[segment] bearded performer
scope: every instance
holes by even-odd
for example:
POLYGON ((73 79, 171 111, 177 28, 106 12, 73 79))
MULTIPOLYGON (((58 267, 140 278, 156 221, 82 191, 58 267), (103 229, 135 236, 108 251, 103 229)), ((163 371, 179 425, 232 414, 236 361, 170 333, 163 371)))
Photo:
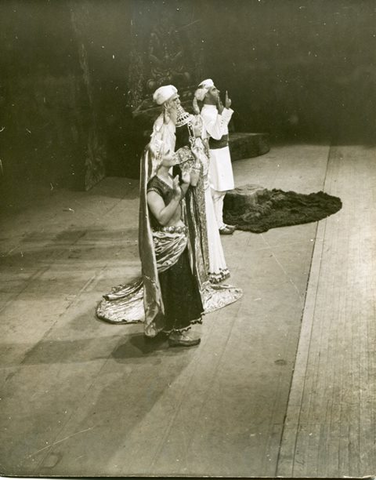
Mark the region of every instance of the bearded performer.
POLYGON ((193 100, 193 107, 194 115, 185 111, 181 105, 177 105, 178 113, 176 127, 176 135, 177 139, 176 144, 177 153, 180 157, 179 166, 182 172, 192 169, 200 172, 196 188, 192 192, 200 220, 201 232, 201 247, 203 254, 205 266, 211 283, 217 283, 221 282, 229 277, 230 273, 226 263, 216 220, 215 210, 213 203, 209 181, 209 173, 210 155, 208 141, 204 138, 205 132, 202 120, 196 98, 193 100))
MULTIPOLYGON (((191 176, 191 186, 197 188, 192 188, 188 190, 185 201, 186 222, 190 232, 190 244, 194 257, 193 261, 196 267, 196 274, 201 285, 208 281, 209 253, 206 238, 207 233, 204 200, 200 193, 203 191, 201 177, 199 174, 200 169, 200 165, 195 159, 189 147, 185 148, 180 148, 176 155, 177 158, 175 163, 184 166, 182 171, 180 168, 175 169, 175 173, 180 172, 180 177, 183 170, 191 176)), ((153 94, 153 99, 162 109, 161 113, 154 123, 152 137, 150 138, 163 138, 163 142, 174 152, 176 145, 176 131, 178 122, 179 112, 183 111, 181 105, 177 89, 171 85, 159 87, 153 94)))
POLYGON ((229 137, 228 124, 232 116, 231 101, 226 93, 225 104, 224 107, 219 96, 220 92, 215 86, 211 79, 207 79, 200 83, 198 91, 196 91, 196 98, 203 102, 201 114, 206 132, 205 135, 209 140, 210 156, 210 165, 209 176, 218 229, 221 234, 233 234, 235 227, 227 225, 223 222, 223 205, 226 192, 234 188, 234 180, 229 147, 229 137))
POLYGON ((184 196, 188 197, 197 180, 194 170, 183 173, 181 185, 167 173, 179 159, 179 155, 171 157, 175 144, 176 105, 180 104, 176 88, 171 85, 160 87, 153 95, 154 101, 162 107, 162 112, 154 123, 150 144, 146 147, 141 162, 139 235, 139 250, 142 267, 142 277, 129 284, 120 285, 107 294, 97 307, 97 316, 102 319, 111 323, 127 323, 144 322, 146 336, 154 337, 160 332, 170 333, 170 345, 192 346, 198 343, 197 338, 192 338, 186 333, 192 323, 200 322, 201 308, 196 294, 198 289, 204 313, 209 313, 234 302, 242 296, 241 289, 226 285, 211 285, 203 267, 202 253, 197 247, 197 232, 187 218, 196 216, 187 214, 188 206, 184 196), (167 274, 168 279, 165 284, 164 275, 174 265, 178 266, 167 274), (191 312, 187 317, 182 314, 184 308, 191 312), (187 268, 187 255, 189 259, 190 273, 187 268), (180 298, 174 290, 181 290, 180 298), (189 284, 189 291, 186 290, 185 282, 189 284), (188 303, 192 303, 192 309, 187 307, 188 303))
POLYGON ((187 221, 191 234, 192 249, 197 257, 195 261, 200 282, 204 283, 209 278, 210 283, 219 283, 231 276, 226 263, 220 238, 216 224, 216 218, 208 179, 209 167, 209 156, 208 141, 203 139, 205 132, 197 103, 193 105, 195 115, 190 114, 184 110, 180 102, 178 91, 170 86, 165 86, 156 90, 153 97, 156 103, 162 105, 162 112, 154 124, 153 135, 157 135, 162 129, 165 131, 164 136, 171 148, 175 147, 178 158, 178 167, 175 171, 192 173, 192 184, 195 188, 189 189, 186 199, 187 221), (199 172, 198 179, 195 175, 199 172))

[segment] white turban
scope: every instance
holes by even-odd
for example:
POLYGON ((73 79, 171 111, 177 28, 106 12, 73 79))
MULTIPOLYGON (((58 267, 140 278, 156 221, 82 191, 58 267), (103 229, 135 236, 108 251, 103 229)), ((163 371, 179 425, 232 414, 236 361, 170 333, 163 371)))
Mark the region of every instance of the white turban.
POLYGON ((167 86, 162 86, 157 89, 154 93, 153 96, 153 100, 159 105, 161 105, 171 98, 171 97, 177 93, 177 88, 172 85, 165 85, 167 86))
POLYGON ((194 96, 195 98, 200 101, 203 101, 208 91, 208 89, 200 87, 195 91, 194 96))
POLYGON ((204 88, 208 90, 212 87, 214 87, 214 83, 212 79, 206 79, 199 84, 199 88, 204 88))
POLYGON ((194 96, 198 101, 203 101, 210 88, 214 86, 214 83, 212 79, 206 79, 200 83, 197 90, 195 91, 194 96))

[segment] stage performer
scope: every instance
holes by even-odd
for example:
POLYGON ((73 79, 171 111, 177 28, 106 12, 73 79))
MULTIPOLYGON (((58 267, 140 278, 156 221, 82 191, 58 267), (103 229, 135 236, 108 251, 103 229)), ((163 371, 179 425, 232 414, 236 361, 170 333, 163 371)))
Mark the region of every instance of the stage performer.
POLYGON ((226 192, 234 188, 234 180, 229 147, 229 137, 228 124, 232 116, 231 102, 226 91, 224 107, 220 98, 220 91, 216 88, 212 79, 207 79, 200 83, 198 91, 196 93, 196 98, 202 99, 203 107, 202 105, 201 114, 206 132, 206 135, 209 139, 210 157, 209 180, 210 182, 217 223, 220 234, 233 234, 235 227, 223 223, 223 205, 226 192))
POLYGON ((203 253, 204 261, 211 283, 217 283, 221 282, 229 277, 230 273, 226 263, 216 219, 209 181, 209 172, 210 156, 208 140, 204 138, 205 133, 203 125, 203 121, 199 111, 196 99, 193 100, 193 108, 194 114, 190 114, 184 110, 181 105, 177 105, 178 113, 176 127, 176 144, 177 154, 180 157, 179 166, 183 172, 192 168, 200 173, 196 187, 190 193, 187 200, 188 203, 190 196, 193 197, 196 207, 201 233, 201 249, 203 253))
MULTIPOLYGON (((188 249, 188 230, 182 219, 182 210, 181 201, 189 187, 190 181, 190 173, 185 173, 182 178, 182 183, 180 187, 178 175, 174 179, 169 172, 175 163, 176 159, 166 143, 155 138, 150 145, 153 174, 147 185, 147 204, 149 212, 143 208, 143 215, 150 217, 142 219, 150 223, 152 240, 155 254, 155 264, 151 265, 149 259, 150 254, 144 255, 144 250, 148 246, 150 232, 141 240, 140 247, 141 260, 143 273, 148 279, 153 277, 153 271, 156 265, 159 288, 149 297, 145 296, 146 307, 145 312, 152 315, 146 317, 147 329, 152 327, 157 331, 162 331, 168 335, 170 346, 190 346, 197 345, 201 339, 192 337, 188 331, 193 323, 201 323, 201 317, 204 309, 201 299, 198 283, 192 271, 188 249)), ((154 274, 153 282, 158 281, 154 274)))

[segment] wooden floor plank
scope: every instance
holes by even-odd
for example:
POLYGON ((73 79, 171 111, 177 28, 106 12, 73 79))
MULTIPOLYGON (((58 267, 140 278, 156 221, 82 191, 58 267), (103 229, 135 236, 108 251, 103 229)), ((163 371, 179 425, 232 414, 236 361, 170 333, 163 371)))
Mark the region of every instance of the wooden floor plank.
POLYGON ((292 415, 297 415, 297 424, 286 421, 278 470, 278 475, 309 476, 363 476, 375 471, 376 465, 374 446, 375 433, 373 421, 376 404, 374 369, 375 319, 374 286, 376 278, 375 267, 375 246, 372 240, 376 222, 376 216, 372 203, 376 178, 374 166, 375 150, 362 147, 349 146, 332 148, 325 187, 328 193, 339 196, 343 202, 343 209, 337 214, 320 223, 318 237, 322 236, 322 244, 316 242, 301 335, 287 416, 288 421, 292 415), (313 429, 311 446, 307 442, 306 433, 313 429), (294 445, 295 454, 291 453, 294 445))

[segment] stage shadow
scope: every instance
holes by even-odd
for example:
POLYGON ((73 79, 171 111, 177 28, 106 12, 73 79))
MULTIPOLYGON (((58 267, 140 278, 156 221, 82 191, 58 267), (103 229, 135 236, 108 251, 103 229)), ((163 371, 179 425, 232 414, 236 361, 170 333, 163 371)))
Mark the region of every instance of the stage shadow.
POLYGON ((164 334, 160 334, 154 338, 147 337, 142 333, 137 334, 133 334, 127 337, 127 342, 120 345, 113 351, 112 356, 117 362, 124 363, 131 358, 135 358, 155 356, 161 356, 161 357, 184 354, 188 349, 183 347, 179 348, 170 348, 168 344, 168 337, 164 334))
POLYGON ((56 262, 67 266, 76 264, 77 261, 89 262, 116 259, 116 253, 121 249, 126 249, 129 258, 138 257, 138 227, 132 227, 114 230, 94 227, 83 229, 77 229, 71 227, 59 232, 48 232, 32 231, 25 234, 19 239, 19 245, 8 252, 3 252, 1 256, 1 266, 29 267, 35 267, 39 268, 42 264, 48 266, 56 262))
POLYGON ((20 361, 18 353, 24 351, 22 365, 37 365, 44 364, 48 365, 61 364, 80 364, 104 360, 111 358, 118 363, 130 364, 141 363, 143 358, 156 356, 160 357, 180 355, 184 352, 196 350, 193 348, 169 348, 167 336, 161 335, 154 339, 149 339, 142 333, 130 333, 124 336, 122 330, 119 334, 98 338, 91 338, 68 340, 42 340, 35 344, 6 343, 2 344, 2 351, 7 353, 3 357, 3 367, 18 366, 20 361))

